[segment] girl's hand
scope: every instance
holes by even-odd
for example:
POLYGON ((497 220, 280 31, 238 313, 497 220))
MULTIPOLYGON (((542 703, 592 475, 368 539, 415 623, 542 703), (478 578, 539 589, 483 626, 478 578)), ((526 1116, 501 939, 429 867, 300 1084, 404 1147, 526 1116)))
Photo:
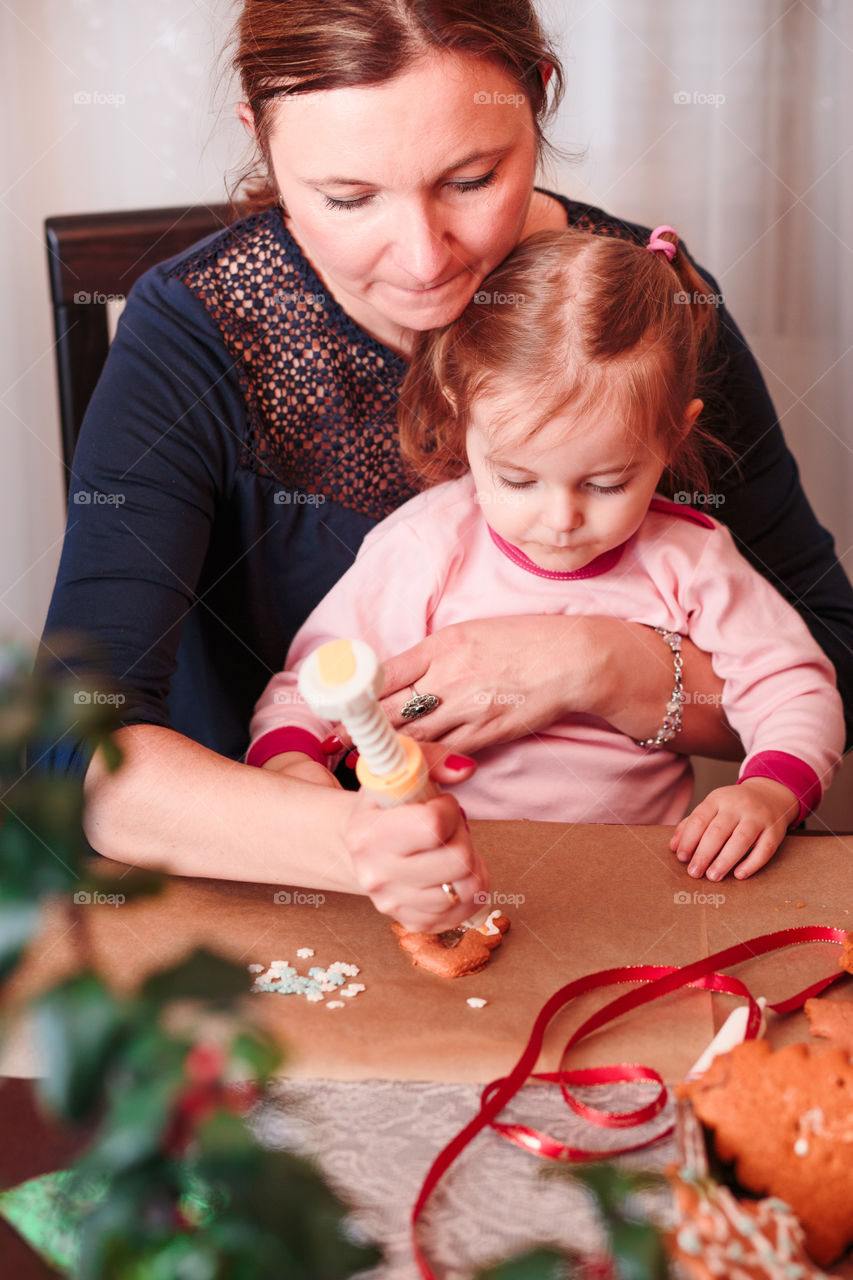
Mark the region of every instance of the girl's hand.
MULTIPOLYGON (((456 800, 447 793, 425 802, 382 810, 375 805, 366 791, 361 791, 350 813, 343 834, 357 879, 378 910, 394 918, 410 932, 439 932, 452 928, 472 914, 475 894, 488 891, 488 879, 484 864, 472 845, 465 820, 456 800), (460 901, 452 907, 441 883, 453 884, 460 901)), ((430 775, 437 783, 459 781, 470 776, 476 766, 472 760, 462 769, 450 769, 442 762, 446 753, 426 745, 425 752, 431 764, 430 775)))
POLYGON ((302 752, 286 752, 270 758, 261 767, 265 770, 291 777, 295 777, 321 786, 342 789, 341 784, 330 770, 302 752))
POLYGON ((704 873, 710 881, 719 881, 736 865, 735 878, 746 879, 767 863, 783 841, 791 822, 795 821, 800 811, 799 801, 787 787, 771 779, 755 777, 736 785, 719 788, 711 792, 676 828, 669 846, 681 862, 690 862, 687 869, 690 876, 701 877, 704 873))

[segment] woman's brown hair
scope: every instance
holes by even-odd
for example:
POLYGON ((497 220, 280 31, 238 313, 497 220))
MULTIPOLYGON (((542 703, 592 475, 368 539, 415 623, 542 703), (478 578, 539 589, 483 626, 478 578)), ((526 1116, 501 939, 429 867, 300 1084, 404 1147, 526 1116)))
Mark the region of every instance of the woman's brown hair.
MULTIPOLYGON (((701 398, 701 371, 713 348, 717 332, 717 297, 679 247, 670 263, 662 251, 651 252, 634 241, 572 230, 541 232, 522 242, 485 280, 462 314, 446 327, 417 335, 410 366, 401 388, 398 415, 403 456, 420 483, 429 485, 459 476, 467 470, 465 442, 473 400, 479 395, 497 393, 524 398, 524 426, 528 434, 571 405, 579 413, 613 400, 613 388, 629 407, 629 424, 640 439, 659 441, 666 466, 665 486, 707 487, 706 453, 718 445, 697 422, 685 437, 683 426, 686 408, 694 397, 701 398)), ((678 244, 675 236, 664 232, 662 239, 678 244)))
POLYGON ((235 49, 232 64, 240 79, 244 98, 254 114, 256 153, 252 163, 231 182, 231 203, 240 214, 253 213, 274 204, 279 199, 270 161, 270 139, 277 100, 286 95, 352 86, 382 84, 411 68, 430 51, 441 50, 487 58, 501 67, 519 84, 531 106, 540 152, 547 146, 542 130, 545 119, 553 112, 562 94, 563 77, 559 60, 542 31, 531 0, 244 0, 232 38, 235 49))

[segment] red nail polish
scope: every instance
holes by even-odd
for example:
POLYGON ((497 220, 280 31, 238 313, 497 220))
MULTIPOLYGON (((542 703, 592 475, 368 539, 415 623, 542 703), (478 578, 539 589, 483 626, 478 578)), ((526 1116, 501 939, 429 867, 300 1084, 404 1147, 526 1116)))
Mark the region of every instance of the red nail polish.
POLYGON ((321 743, 321 750, 326 754, 333 754, 342 749, 343 744, 337 735, 331 734, 321 743))
POLYGON ((459 811, 467 831, 468 831, 470 835, 470 827, 465 810, 460 804, 459 811))
POLYGON ((460 771, 468 768, 475 764, 474 760, 466 756, 451 754, 446 758, 445 763, 450 769, 460 771))
POLYGON ((359 757, 359 752, 353 748, 345 758, 345 764, 349 769, 354 769, 359 757))

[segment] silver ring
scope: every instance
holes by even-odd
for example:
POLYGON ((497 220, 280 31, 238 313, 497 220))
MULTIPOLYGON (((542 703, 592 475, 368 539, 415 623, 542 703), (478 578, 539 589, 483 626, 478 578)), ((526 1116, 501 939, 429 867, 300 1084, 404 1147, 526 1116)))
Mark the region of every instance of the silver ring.
POLYGON ((440 698, 432 694, 419 694, 413 685, 411 686, 414 696, 405 703, 401 709, 401 714, 404 719, 410 720, 419 718, 435 710, 440 704, 440 698))
POLYGON ((448 897, 450 905, 454 907, 459 904, 460 898, 454 885, 450 882, 443 882, 440 887, 448 897))

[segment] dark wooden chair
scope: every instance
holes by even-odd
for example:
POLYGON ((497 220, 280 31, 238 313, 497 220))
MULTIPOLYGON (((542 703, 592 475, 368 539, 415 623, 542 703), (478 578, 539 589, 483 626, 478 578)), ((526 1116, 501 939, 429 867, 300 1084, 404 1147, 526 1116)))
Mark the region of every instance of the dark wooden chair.
POLYGON ((54 318, 63 457, 67 479, 83 416, 107 355, 109 344, 108 305, 111 300, 124 298, 139 275, 152 266, 172 256, 228 224, 233 218, 227 205, 112 212, 50 217, 45 222, 51 295, 54 318))

